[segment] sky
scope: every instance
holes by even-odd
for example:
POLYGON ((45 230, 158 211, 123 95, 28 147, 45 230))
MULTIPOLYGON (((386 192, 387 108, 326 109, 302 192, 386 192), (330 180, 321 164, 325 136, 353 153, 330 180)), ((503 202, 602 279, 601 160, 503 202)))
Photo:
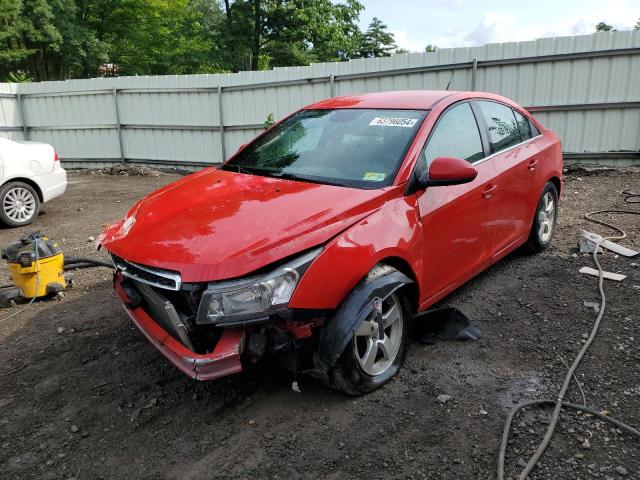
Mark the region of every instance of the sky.
POLYGON ((398 46, 411 51, 424 51, 425 45, 434 44, 440 48, 474 46, 490 43, 531 40, 542 37, 579 35, 593 33, 598 22, 603 21, 620 30, 631 30, 640 16, 640 0, 557 0, 515 1, 475 0, 360 0, 366 8, 361 15, 361 28, 365 29, 373 17, 379 17, 394 35, 398 46))

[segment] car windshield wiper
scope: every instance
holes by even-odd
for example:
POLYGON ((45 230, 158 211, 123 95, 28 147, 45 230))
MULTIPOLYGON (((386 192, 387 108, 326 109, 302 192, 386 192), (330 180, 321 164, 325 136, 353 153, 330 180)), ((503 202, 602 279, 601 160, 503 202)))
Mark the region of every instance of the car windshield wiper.
POLYGON ((306 177, 302 176, 292 173, 288 172, 270 172, 269 176, 282 179, 293 180, 304 181, 308 181, 310 180, 306 177))
POLYGON ((249 167, 235 164, 226 164, 222 167, 226 170, 234 170, 239 173, 250 174, 275 178, 289 180, 306 182, 339 186, 345 186, 344 183, 336 180, 332 181, 328 179, 312 177, 289 172, 284 172, 273 170, 249 167))
POLYGON ((297 174, 288 172, 282 172, 280 173, 274 173, 270 176, 275 178, 298 181, 313 183, 330 185, 339 186, 345 186, 344 182, 336 180, 332 180, 322 177, 317 177, 302 175, 297 174))
POLYGON ((221 169, 228 170, 234 170, 238 172, 239 173, 249 174, 253 174, 256 172, 251 169, 240 165, 234 164, 224 164, 221 169))

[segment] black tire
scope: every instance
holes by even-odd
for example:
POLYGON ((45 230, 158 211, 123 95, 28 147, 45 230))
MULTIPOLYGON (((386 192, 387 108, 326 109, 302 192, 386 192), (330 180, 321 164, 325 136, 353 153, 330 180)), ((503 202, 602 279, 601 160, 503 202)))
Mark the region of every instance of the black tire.
POLYGON ((10 227, 19 227, 31 224, 33 220, 37 217, 40 211, 40 201, 37 193, 32 186, 23 182, 16 181, 7 183, 0 188, 0 220, 6 225, 10 227), (16 206, 16 201, 25 203, 18 208, 25 207, 25 210, 19 213, 14 207, 16 206))
MULTIPOLYGON (((404 363, 406 355, 411 313, 411 305, 401 289, 393 293, 385 302, 392 301, 399 307, 401 327, 399 338, 399 348, 394 359, 381 373, 373 375, 364 371, 356 355, 356 350, 358 343, 357 332, 348 344, 335 366, 328 373, 328 377, 324 380, 330 387, 348 395, 357 396, 371 392, 381 387, 390 381, 400 369, 404 363)), ((379 269, 383 269, 383 275, 397 270, 385 265, 376 267, 372 273, 379 276, 379 269)), ((370 274, 362 282, 367 282, 377 277, 370 274)))
POLYGON ((543 189, 538 202, 536 208, 528 240, 524 247, 525 252, 532 254, 538 253, 547 249, 551 243, 555 230, 558 214, 558 193, 554 183, 548 182, 543 189), (550 221, 544 208, 546 203, 544 199, 550 196, 553 201, 553 217, 550 221), (548 236, 542 234, 545 229, 544 220, 549 228, 548 236))

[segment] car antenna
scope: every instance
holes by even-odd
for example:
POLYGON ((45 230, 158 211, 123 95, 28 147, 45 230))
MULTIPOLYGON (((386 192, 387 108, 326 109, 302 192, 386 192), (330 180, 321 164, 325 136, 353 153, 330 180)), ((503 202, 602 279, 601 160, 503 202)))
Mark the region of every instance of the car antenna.
POLYGON ((448 82, 445 90, 447 90, 448 91, 454 76, 455 70, 452 70, 450 78, 448 82))

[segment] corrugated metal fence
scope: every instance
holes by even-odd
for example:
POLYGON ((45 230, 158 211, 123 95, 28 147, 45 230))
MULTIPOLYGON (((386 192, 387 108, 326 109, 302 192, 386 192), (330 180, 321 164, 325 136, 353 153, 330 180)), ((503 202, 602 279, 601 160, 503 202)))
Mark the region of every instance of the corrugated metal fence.
POLYGON ((305 105, 326 97, 384 90, 435 89, 472 90, 495 92, 511 98, 529 109, 546 126, 553 129, 562 139, 566 159, 625 165, 640 163, 640 31, 599 33, 594 35, 540 39, 535 41, 486 45, 481 47, 442 49, 435 53, 402 54, 386 58, 353 60, 348 62, 315 64, 307 67, 276 68, 270 71, 230 74, 108 78, 20 84, 0 84, 0 135, 16 139, 43 141, 54 145, 66 166, 90 167, 123 162, 195 167, 219 162, 261 131, 269 113, 277 119, 305 105))

